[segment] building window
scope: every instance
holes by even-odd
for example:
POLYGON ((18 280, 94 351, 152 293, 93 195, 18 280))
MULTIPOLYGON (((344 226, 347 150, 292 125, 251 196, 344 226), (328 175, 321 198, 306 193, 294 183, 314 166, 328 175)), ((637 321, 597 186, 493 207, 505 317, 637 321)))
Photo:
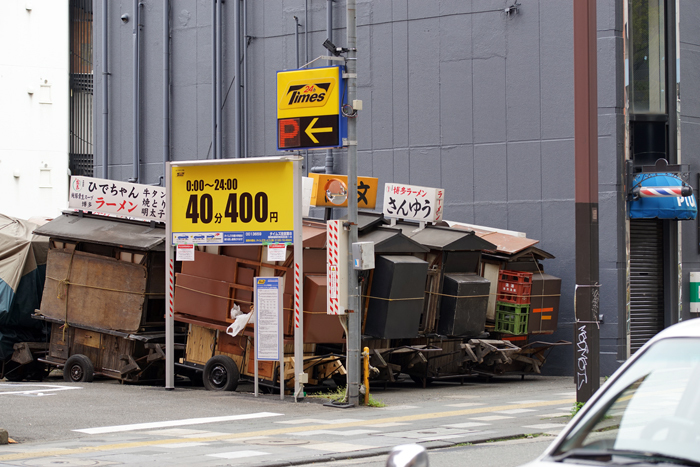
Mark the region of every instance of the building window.
POLYGON ((93 9, 92 0, 70 0, 70 7, 70 139, 69 168, 72 175, 93 176, 93 39, 93 9))
POLYGON ((666 114, 666 102, 665 91, 666 87, 665 58, 665 0, 629 0, 630 23, 629 40, 630 110, 632 114, 666 114))

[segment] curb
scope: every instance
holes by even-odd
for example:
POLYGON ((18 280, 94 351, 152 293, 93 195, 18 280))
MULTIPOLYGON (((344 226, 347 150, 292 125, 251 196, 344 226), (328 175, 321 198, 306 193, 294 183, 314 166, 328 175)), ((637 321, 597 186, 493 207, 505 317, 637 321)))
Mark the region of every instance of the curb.
MULTIPOLYGON (((382 447, 380 448, 371 449, 342 454, 329 454, 328 457, 322 456, 311 459, 302 459, 290 461, 284 461, 269 463, 254 464, 249 467, 289 467, 303 465, 340 461, 373 457, 389 454, 393 448, 382 447)), ((525 437, 533 433, 530 432, 498 437, 478 439, 468 439, 466 438, 453 440, 449 442, 445 441, 435 441, 417 442, 411 443, 409 439, 405 444, 418 444, 424 447, 427 451, 453 447, 459 445, 479 445, 494 442, 502 441, 520 437, 525 437)), ((550 435, 546 432, 540 432, 541 435, 550 435)))

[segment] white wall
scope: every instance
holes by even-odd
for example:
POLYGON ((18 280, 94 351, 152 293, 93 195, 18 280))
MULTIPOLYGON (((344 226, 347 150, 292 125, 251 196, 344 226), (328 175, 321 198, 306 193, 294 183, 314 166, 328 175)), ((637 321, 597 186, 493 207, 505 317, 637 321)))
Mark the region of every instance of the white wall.
POLYGON ((0 31, 0 128, 0 213, 26 219, 33 216, 55 217, 67 207, 68 195, 69 105, 69 15, 68 0, 1 0, 0 5, 2 24, 0 31))

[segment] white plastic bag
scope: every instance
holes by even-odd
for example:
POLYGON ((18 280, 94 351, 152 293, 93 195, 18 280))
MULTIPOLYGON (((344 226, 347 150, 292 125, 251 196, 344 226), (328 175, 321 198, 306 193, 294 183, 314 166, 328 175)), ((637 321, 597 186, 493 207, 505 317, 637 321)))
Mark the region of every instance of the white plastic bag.
POLYGON ((236 320, 227 328, 226 333, 233 337, 237 336, 246 326, 250 320, 254 319, 254 311, 247 314, 240 314, 234 318, 236 320))

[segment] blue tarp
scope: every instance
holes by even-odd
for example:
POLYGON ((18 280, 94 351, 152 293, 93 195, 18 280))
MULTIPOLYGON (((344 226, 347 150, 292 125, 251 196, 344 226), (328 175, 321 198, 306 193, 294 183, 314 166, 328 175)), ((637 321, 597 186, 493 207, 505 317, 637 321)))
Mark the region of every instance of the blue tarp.
POLYGON ((13 351, 13 343, 25 341, 46 341, 46 324, 31 318, 35 310, 39 309, 45 280, 48 239, 33 234, 33 230, 38 227, 36 224, 0 214, 0 361, 10 357, 13 351))
MULTIPOLYGON (((637 200, 629 202, 629 215, 630 219, 666 219, 687 220, 694 219, 697 217, 697 207, 695 197, 696 196, 692 195, 688 197, 658 197, 640 198, 637 200)), ((633 187, 676 187, 683 186, 682 180, 675 175, 664 173, 657 174, 639 174, 634 178, 633 187)))

